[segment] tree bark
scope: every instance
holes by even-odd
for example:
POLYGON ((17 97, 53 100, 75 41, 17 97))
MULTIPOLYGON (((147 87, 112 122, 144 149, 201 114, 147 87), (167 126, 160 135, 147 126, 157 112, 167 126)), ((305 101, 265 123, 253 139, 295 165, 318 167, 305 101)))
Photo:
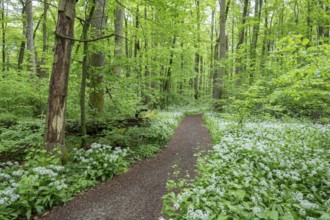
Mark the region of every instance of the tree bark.
POLYGON ((46 63, 46 55, 48 46, 47 43, 47 14, 49 6, 48 1, 49 0, 44 0, 43 4, 43 8, 42 25, 42 40, 43 38, 42 45, 42 54, 40 62, 38 63, 37 74, 38 72, 38 77, 43 78, 48 78, 48 76, 49 76, 47 71, 44 67, 44 66, 46 63))
POLYGON ((60 0, 58 8, 58 17, 57 26, 55 32, 54 58, 50 82, 48 104, 48 112, 46 120, 46 128, 45 141, 46 149, 50 152, 54 152, 55 147, 59 145, 61 152, 58 156, 64 160, 66 152, 65 141, 65 116, 67 95, 70 63, 71 51, 73 41, 59 36, 66 36, 73 39, 74 31, 75 10, 76 0, 60 0))
MULTIPOLYGON (((89 106, 93 109, 95 109, 100 112, 104 110, 104 96, 105 92, 103 74, 101 70, 105 63, 105 56, 103 51, 96 51, 92 50, 90 57, 90 74, 89 72, 91 87, 91 91, 89 95, 89 106)), ((107 0, 96 0, 95 5, 95 10, 91 20, 92 36, 96 38, 101 37, 105 28, 106 28, 106 24, 107 18, 105 14, 105 11, 107 0)))
POLYGON ((253 68, 256 67, 256 54, 258 38, 259 34, 260 24, 261 13, 262 5, 263 0, 255 0, 254 23, 255 22, 253 26, 252 40, 250 50, 251 68, 252 69, 250 73, 250 84, 252 83, 254 75, 253 72, 257 71, 253 68))
POLYGON ((26 19, 26 11, 25 6, 22 1, 22 21, 23 25, 22 32, 22 42, 21 42, 19 54, 18 59, 18 70, 22 70, 23 69, 22 65, 24 60, 25 49, 26 45, 26 28, 27 24, 26 19))
POLYGON ((5 7, 4 0, 2 0, 1 3, 0 8, 1 6, 1 19, 2 35, 2 71, 5 72, 6 70, 6 32, 5 27, 6 29, 5 20, 5 7))
POLYGON ((27 48, 29 52, 28 57, 29 55, 30 69, 34 75, 35 73, 36 75, 36 61, 34 45, 33 32, 33 11, 32 0, 27 0, 26 5, 27 24, 27 30, 26 34, 27 40, 27 48))
POLYGON ((81 136, 82 134, 81 143, 81 147, 84 148, 86 147, 86 138, 87 134, 86 127, 86 107, 85 103, 86 91, 87 70, 88 66, 87 65, 89 53, 88 48, 88 43, 87 39, 88 37, 88 33, 90 26, 91 20, 94 13, 95 7, 95 0, 94 0, 93 4, 90 10, 90 12, 88 16, 85 20, 83 27, 82 40, 84 40, 83 47, 83 51, 82 72, 81 80, 80 95, 80 105, 81 115, 80 113, 81 119, 81 136))
MULTIPOLYGON (((220 6, 220 28, 219 43, 218 41, 220 51, 219 56, 219 60, 214 77, 213 86, 213 98, 216 99, 221 99, 221 98, 223 94, 223 82, 225 74, 226 69, 225 68, 224 62, 227 56, 227 48, 226 27, 226 0, 219 0, 220 6)), ((214 107, 219 108, 219 105, 214 107)))
POLYGON ((200 73, 199 69, 200 61, 200 56, 198 51, 200 42, 200 5, 199 0, 195 0, 195 2, 197 13, 196 17, 197 19, 197 40, 195 47, 196 50, 195 55, 195 66, 194 68, 196 76, 195 75, 194 82, 194 96, 195 100, 198 100, 199 98, 199 77, 200 73))
POLYGON ((115 65, 113 69, 113 73, 116 75, 120 75, 122 70, 121 64, 120 64, 123 48, 123 23, 124 13, 122 8, 118 3, 116 7, 115 18, 115 49, 114 53, 115 61, 115 65))
POLYGON ((169 103, 169 98, 171 86, 172 74, 172 68, 174 55, 174 51, 176 43, 177 38, 176 35, 173 38, 172 42, 172 46, 170 54, 169 65, 168 70, 167 68, 167 73, 165 77, 164 85, 163 86, 163 90, 164 94, 163 94, 165 98, 164 97, 164 101, 162 104, 162 108, 165 108, 169 103))

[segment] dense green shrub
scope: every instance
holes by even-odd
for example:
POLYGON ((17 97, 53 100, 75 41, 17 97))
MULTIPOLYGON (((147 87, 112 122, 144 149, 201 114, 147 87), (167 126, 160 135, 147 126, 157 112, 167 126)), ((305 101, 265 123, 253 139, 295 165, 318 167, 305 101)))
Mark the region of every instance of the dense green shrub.
POLYGON ((258 76, 254 83, 244 88, 245 91, 229 93, 229 97, 224 101, 224 111, 233 113, 238 111, 252 114, 268 114, 279 117, 286 115, 297 117, 306 117, 314 119, 319 119, 330 118, 330 69, 328 61, 330 54, 330 46, 326 44, 325 45, 313 46, 306 48, 308 40, 299 35, 294 36, 288 36, 277 42, 279 50, 273 51, 268 59, 265 72, 258 76))
POLYGON ((42 120, 21 120, 23 121, 15 122, 16 124, 7 128, 0 128, 0 155, 3 155, 4 159, 0 157, 0 161, 12 158, 14 158, 17 160, 21 160, 30 149, 36 147, 40 147, 43 142, 43 138, 44 128, 42 120))

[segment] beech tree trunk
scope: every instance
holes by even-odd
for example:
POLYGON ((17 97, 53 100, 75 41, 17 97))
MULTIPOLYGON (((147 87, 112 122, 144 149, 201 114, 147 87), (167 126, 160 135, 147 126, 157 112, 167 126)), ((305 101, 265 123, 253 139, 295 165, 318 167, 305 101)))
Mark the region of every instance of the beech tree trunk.
POLYGON ((26 7, 27 23, 27 29, 26 33, 27 41, 27 48, 29 52, 28 57, 29 55, 30 69, 34 75, 35 73, 36 75, 36 60, 34 47, 33 30, 33 15, 32 4, 32 0, 28 0, 26 3, 26 7))
POLYGON ((87 18, 85 20, 83 27, 82 39, 84 40, 83 47, 83 51, 82 72, 81 80, 80 95, 80 108, 81 112, 80 116, 81 120, 80 119, 81 125, 81 133, 82 137, 81 142, 81 147, 84 148, 86 147, 86 138, 87 134, 86 125, 86 107, 85 103, 86 91, 87 70, 88 58, 89 54, 88 45, 87 39, 92 17, 94 13, 95 9, 95 1, 94 1, 89 14, 87 18))
MULTIPOLYGON (((89 105, 92 108, 97 110, 101 112, 104 108, 104 96, 105 92, 103 74, 101 69, 105 64, 105 56, 103 51, 96 51, 92 50, 90 57, 90 62, 91 70, 89 74, 90 78, 91 87, 91 91, 89 95, 89 105)), ((105 11, 107 0, 96 0, 95 5, 95 10, 91 20, 91 26, 92 36, 96 38, 101 37, 105 28, 106 28, 106 24, 107 18, 105 14, 105 11)))
MULTIPOLYGON (((239 50, 241 46, 244 42, 245 38, 245 30, 244 26, 246 22, 246 18, 248 13, 248 10, 249 0, 244 0, 243 10, 242 15, 241 25, 239 33, 239 40, 236 49, 237 49, 237 53, 241 53, 239 50)), ((241 59, 242 58, 238 57, 236 59, 236 64, 235 73, 239 73, 243 70, 243 66, 241 63, 241 59)), ((241 84, 241 79, 236 83, 239 85, 241 84)))
POLYGON ((117 3, 115 18, 115 49, 114 53, 115 57, 115 66, 113 69, 113 73, 117 75, 120 75, 122 70, 120 63, 121 58, 123 49, 123 23, 124 13, 122 7, 118 4, 117 3))
POLYGON ((46 63, 46 55, 48 46, 47 45, 47 12, 49 7, 48 0, 44 0, 43 5, 44 3, 43 7, 42 26, 42 32, 43 36, 42 37, 43 41, 42 46, 42 54, 40 62, 38 63, 38 67, 37 72, 38 70, 38 76, 41 78, 48 78, 48 73, 44 67, 44 66, 46 63))
POLYGON ((55 147, 59 146, 61 150, 60 157, 63 160, 66 153, 65 140, 65 115, 67 95, 69 74, 71 51, 73 41, 67 38, 73 38, 74 32, 74 28, 75 10, 76 0, 60 0, 58 8, 58 17, 57 26, 55 31, 55 35, 54 58, 50 82, 48 104, 48 113, 46 119, 46 127, 45 142, 46 148, 49 152, 53 152, 55 147))
POLYGON ((2 0, 1 3, 0 7, 1 13, 1 20, 2 36, 2 69, 4 73, 6 69, 6 38, 5 21, 5 9, 4 0, 2 0))
POLYGON ((25 6, 22 2, 22 21, 23 25, 22 32, 22 42, 21 42, 19 54, 18 59, 18 69, 21 70, 23 69, 22 65, 24 60, 25 49, 26 45, 26 22, 26 11, 25 6))
MULTIPOLYGON (((227 48, 226 27, 226 0, 219 0, 220 6, 220 32, 219 41, 218 43, 220 51, 219 56, 219 61, 217 65, 214 77, 213 86, 213 98, 216 99, 221 99, 221 98, 223 94, 223 82, 226 70, 224 65, 224 61, 227 56, 227 48)), ((220 106, 214 106, 217 108, 220 106)))
POLYGON ((252 83, 254 75, 252 73, 257 71, 253 68, 256 67, 256 54, 258 38, 259 34, 260 24, 261 13, 262 5, 263 0, 255 0, 255 4, 254 19, 255 24, 253 26, 252 40, 250 50, 250 55, 252 71, 250 73, 250 83, 252 83))
POLYGON ((198 100, 199 98, 199 81, 200 71, 199 67, 200 63, 200 56, 198 50, 200 43, 200 5, 199 0, 195 0, 195 2, 197 13, 196 17, 197 19, 197 40, 195 47, 196 50, 195 55, 195 66, 194 68, 196 76, 195 75, 194 82, 194 96, 195 100, 198 100))

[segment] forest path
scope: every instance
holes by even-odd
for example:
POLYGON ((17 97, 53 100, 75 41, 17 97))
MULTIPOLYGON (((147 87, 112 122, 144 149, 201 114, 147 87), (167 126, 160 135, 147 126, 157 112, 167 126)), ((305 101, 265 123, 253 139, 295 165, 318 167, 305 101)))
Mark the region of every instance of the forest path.
POLYGON ((158 220, 161 215, 162 201, 161 197, 166 193, 166 182, 171 176, 173 172, 173 165, 177 165, 182 175, 184 175, 188 172, 191 177, 195 176, 195 157, 193 156, 196 151, 208 149, 211 143, 210 137, 208 131, 203 125, 202 115, 195 115, 191 116, 186 116, 179 125, 170 141, 165 149, 160 152, 156 157, 139 162, 130 168, 128 172, 120 175, 107 182, 102 183, 91 189, 81 196, 77 196, 63 206, 56 207, 46 216, 42 219, 49 220, 136 220, 142 219, 149 220, 158 220))

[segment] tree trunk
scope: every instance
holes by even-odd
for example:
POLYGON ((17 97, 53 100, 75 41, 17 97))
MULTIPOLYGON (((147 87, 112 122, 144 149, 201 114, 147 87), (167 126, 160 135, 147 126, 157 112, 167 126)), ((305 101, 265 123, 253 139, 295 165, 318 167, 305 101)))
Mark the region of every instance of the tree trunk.
POLYGON ((312 5, 311 0, 307 0, 307 27, 306 25, 307 31, 307 37, 309 40, 309 42, 307 46, 308 48, 312 43, 312 20, 311 16, 312 10, 312 5))
POLYGON ((250 84, 253 82, 254 73, 252 73, 257 71, 254 69, 256 66, 256 54, 258 38, 259 34, 260 24, 261 13, 262 5, 262 1, 264 0, 255 0, 255 4, 254 21, 255 22, 253 26, 252 40, 250 50, 250 57, 251 61, 250 84))
POLYGON ((86 89, 87 69, 88 55, 89 57, 87 37, 88 39, 88 33, 91 21, 95 8, 95 1, 94 1, 89 14, 87 18, 85 20, 83 27, 82 39, 84 40, 83 47, 83 51, 82 72, 81 80, 80 95, 80 105, 81 115, 80 113, 81 119, 81 136, 82 134, 81 143, 81 147, 84 148, 86 147, 86 138, 87 134, 86 127, 86 111, 85 99, 86 95, 85 94, 86 89))
MULTIPOLYGON (((264 62, 266 55, 267 57, 268 52, 268 48, 269 48, 268 44, 269 40, 268 41, 269 35, 268 18, 269 14, 268 9, 269 8, 265 7, 265 13, 264 18, 265 16, 264 23, 264 36, 261 50, 260 65, 260 69, 262 70, 264 66, 264 62)), ((267 2, 268 1, 264 0, 264 3, 267 7, 267 2)))
POLYGON ((122 54, 123 40, 123 23, 124 13, 122 8, 117 2, 115 17, 115 49, 114 53, 115 59, 115 66, 113 69, 113 73, 116 75, 120 75, 122 70, 121 64, 120 63, 122 54))
POLYGON ((29 52, 29 55, 30 69, 34 75, 35 73, 36 75, 36 60, 34 47, 33 32, 33 15, 32 4, 32 0, 28 0, 26 4, 27 25, 27 30, 26 34, 27 40, 27 48, 29 52))
POLYGON ((196 15, 197 21, 197 41, 195 47, 196 50, 195 55, 195 66, 194 68, 196 76, 195 75, 194 84, 194 96, 195 100, 198 100, 199 98, 199 91, 198 87, 199 83, 199 77, 200 73, 199 69, 200 61, 200 56, 198 51, 200 43, 200 7, 199 0, 195 0, 195 2, 197 13, 197 17, 196 15))
POLYGON ((48 0, 44 0, 43 4, 43 8, 42 27, 43 41, 42 46, 42 54, 40 62, 38 63, 38 67, 37 72, 38 70, 38 76, 41 78, 48 78, 48 73, 44 66, 46 64, 46 60, 47 48, 48 48, 47 43, 47 12, 49 7, 48 0))
MULTIPOLYGON (((241 52, 239 52, 239 50, 241 46, 244 42, 245 36, 245 30, 244 25, 245 25, 248 12, 248 10, 249 0, 244 0, 243 10, 242 15, 241 26, 239 29, 239 40, 236 48, 238 55, 236 58, 236 66, 235 71, 236 73, 240 73, 243 69, 244 68, 242 64, 240 63, 242 62, 240 57, 238 57, 241 52)), ((237 83, 239 86, 241 83, 241 79, 239 79, 237 83)))
MULTIPOLYGON (((224 63, 227 56, 227 49, 226 28, 226 0, 219 0, 220 6, 220 26, 219 47, 220 51, 219 56, 219 62, 217 65, 216 72, 214 77, 213 88, 213 98, 216 99, 221 99, 221 98, 223 94, 223 82, 225 74, 226 69, 224 63)), ((217 108, 221 107, 216 105, 215 107, 217 108)))
POLYGON ((19 54, 18 59, 18 69, 21 70, 23 69, 22 65, 24 60, 25 49, 26 45, 26 28, 27 24, 26 19, 26 12, 25 5, 21 5, 23 6, 22 11, 22 21, 23 25, 22 32, 22 42, 21 42, 19 54))
POLYGON ((64 159, 66 154, 65 139, 65 118, 66 104, 68 85, 70 63, 71 51, 73 41, 67 38, 73 38, 76 0, 60 0, 58 8, 58 19, 55 34, 54 58, 50 82, 48 104, 48 112, 46 120, 46 127, 45 142, 46 148, 49 152, 53 152, 55 147, 59 146, 61 150, 60 158, 64 159))
POLYGON ((6 40, 5 19, 5 7, 4 0, 2 0, 1 3, 0 8, 1 6, 1 19, 2 35, 2 71, 5 72, 6 70, 6 40))
POLYGON ((172 68, 174 55, 174 51, 176 43, 176 36, 173 37, 172 45, 169 62, 169 66, 167 70, 167 75, 166 73, 164 84, 163 86, 164 98, 165 96, 164 101, 162 104, 162 108, 163 108, 169 105, 169 98, 171 85, 172 75, 172 68))
MULTIPOLYGON (((105 56, 103 51, 95 51, 93 50, 90 55, 90 65, 91 67, 89 75, 90 77, 91 91, 89 95, 89 105, 92 109, 96 109, 100 112, 104 110, 104 93, 105 95, 103 74, 101 69, 105 64, 105 56)), ((105 28, 106 28, 106 24, 107 18, 105 14, 105 9, 107 0, 96 0, 95 5, 95 10, 91 20, 92 36, 96 38, 101 37, 105 28)))

